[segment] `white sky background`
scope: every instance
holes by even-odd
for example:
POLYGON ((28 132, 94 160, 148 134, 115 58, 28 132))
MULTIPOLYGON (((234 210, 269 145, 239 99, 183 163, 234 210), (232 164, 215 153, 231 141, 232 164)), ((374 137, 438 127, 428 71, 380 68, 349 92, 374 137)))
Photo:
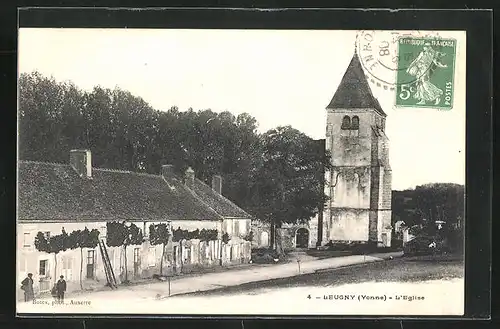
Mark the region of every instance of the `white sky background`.
MULTIPOLYGON (((98 85, 112 89, 117 86, 143 98, 155 109, 167 110, 173 105, 184 111, 191 107, 195 110, 210 109, 216 112, 229 111, 236 115, 245 111, 255 117, 262 132, 280 125, 291 125, 314 138, 325 138, 326 107, 331 99, 353 55, 356 31, 200 30, 80 29, 19 29, 19 73, 29 73, 36 70, 48 77, 52 76, 58 81, 70 80, 82 89, 89 90, 98 85)), ((438 32, 443 37, 458 38, 454 108, 450 111, 439 111, 432 109, 394 109, 394 93, 371 84, 372 90, 387 114, 386 132, 390 140, 390 159, 393 172, 393 189, 398 190, 432 182, 450 182, 464 184, 465 180, 465 32, 438 32)))

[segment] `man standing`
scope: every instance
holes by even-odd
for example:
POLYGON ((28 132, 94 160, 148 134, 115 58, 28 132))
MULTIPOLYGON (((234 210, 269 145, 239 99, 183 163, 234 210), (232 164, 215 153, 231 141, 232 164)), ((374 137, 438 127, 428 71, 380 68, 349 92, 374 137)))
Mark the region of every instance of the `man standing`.
POLYGON ((60 303, 64 302, 64 294, 66 290, 66 282, 63 275, 61 275, 56 285, 57 299, 60 303))
POLYGON ((33 275, 32 273, 28 273, 27 277, 20 283, 22 284, 21 288, 24 292, 24 298, 25 302, 27 302, 33 299, 34 299, 33 282, 34 282, 32 277, 33 275))

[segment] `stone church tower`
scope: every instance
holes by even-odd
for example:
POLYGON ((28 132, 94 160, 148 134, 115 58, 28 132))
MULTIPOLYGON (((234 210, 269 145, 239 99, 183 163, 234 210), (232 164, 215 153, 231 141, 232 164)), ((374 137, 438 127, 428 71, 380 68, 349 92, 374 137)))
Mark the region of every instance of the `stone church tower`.
POLYGON ((391 185, 392 177, 388 151, 388 139, 385 133, 386 115, 377 100, 373 95, 356 53, 352 59, 337 90, 327 108, 327 121, 325 147, 331 153, 333 169, 326 173, 326 182, 325 190, 330 199, 323 214, 322 227, 322 244, 332 242, 372 242, 382 246, 391 246, 391 185))

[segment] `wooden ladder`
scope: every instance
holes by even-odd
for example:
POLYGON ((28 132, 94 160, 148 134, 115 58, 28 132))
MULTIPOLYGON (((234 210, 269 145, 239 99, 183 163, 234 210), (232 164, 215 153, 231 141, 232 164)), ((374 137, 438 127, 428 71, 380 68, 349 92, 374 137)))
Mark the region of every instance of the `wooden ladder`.
POLYGON ((105 273, 107 281, 107 286, 111 287, 112 289, 116 289, 117 287, 117 283, 111 263, 108 254, 106 245, 103 239, 99 240, 99 245, 104 266, 105 273))

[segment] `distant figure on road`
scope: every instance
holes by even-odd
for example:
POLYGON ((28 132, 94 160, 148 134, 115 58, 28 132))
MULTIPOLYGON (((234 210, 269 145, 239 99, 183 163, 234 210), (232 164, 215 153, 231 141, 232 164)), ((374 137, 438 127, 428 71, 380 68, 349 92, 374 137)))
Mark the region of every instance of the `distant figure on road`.
POLYGON ((63 275, 61 275, 56 285, 57 300, 60 302, 63 302, 64 300, 64 294, 66 290, 66 282, 63 275))
POLYGON ((33 282, 34 282, 32 277, 33 275, 32 273, 28 273, 27 277, 21 282, 21 288, 24 292, 24 298, 25 302, 27 302, 34 299, 33 282))

